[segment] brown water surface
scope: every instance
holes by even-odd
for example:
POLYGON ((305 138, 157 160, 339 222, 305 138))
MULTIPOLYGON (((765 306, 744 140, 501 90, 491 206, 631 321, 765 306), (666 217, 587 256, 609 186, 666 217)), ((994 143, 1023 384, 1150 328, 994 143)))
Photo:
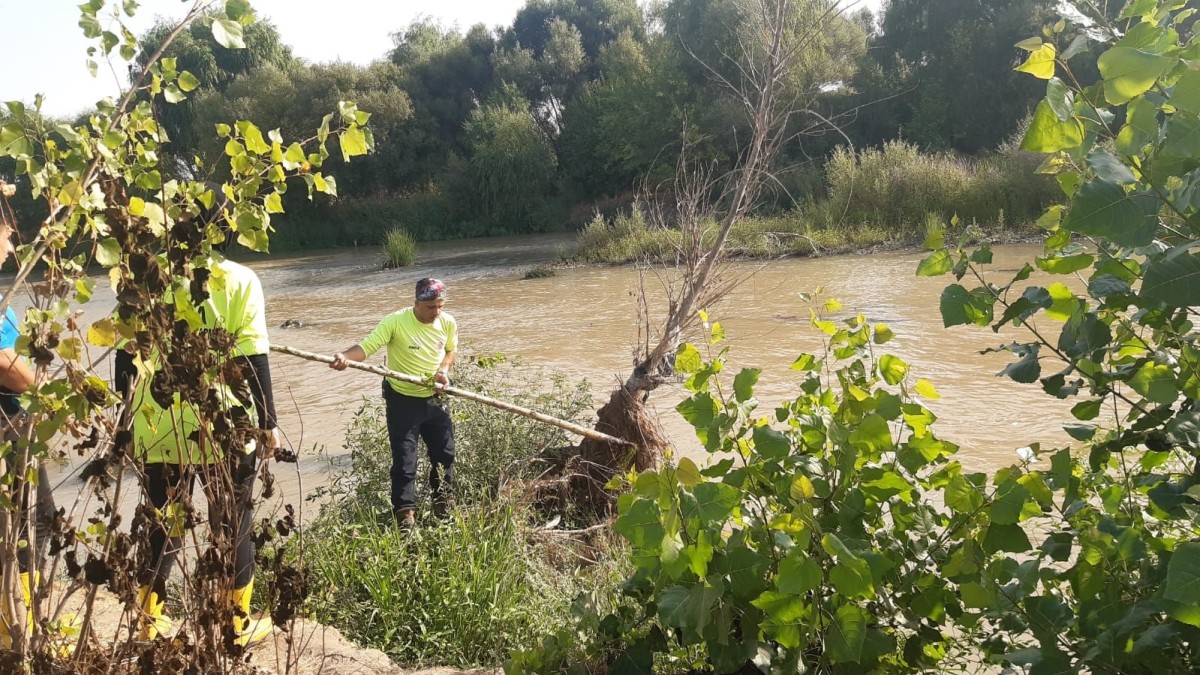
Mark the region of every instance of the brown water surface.
MULTIPOLYGON (((451 289, 448 309, 458 320, 464 353, 500 353, 518 361, 590 380, 597 398, 606 398, 611 386, 627 374, 638 333, 635 293, 643 283, 652 297, 662 295, 659 280, 630 266, 560 269, 554 277, 522 280, 527 268, 553 261, 574 243, 569 236, 534 236, 423 244, 416 267, 381 271, 379 249, 361 248, 248 261, 265 285, 272 342, 330 355, 360 341, 384 315, 410 304, 416 278, 437 275, 451 289), (287 320, 302 322, 300 328, 278 328, 287 320)), ((799 380, 789 366, 801 352, 821 350, 820 334, 809 325, 809 306, 797 295, 821 287, 845 306, 832 318, 846 318, 862 311, 870 320, 886 322, 897 336, 884 348, 909 362, 911 376, 932 380, 943 398, 927 403, 938 416, 938 434, 961 445, 959 459, 971 470, 993 470, 1016 461, 1015 449, 1036 442, 1063 445, 1069 440, 1061 430, 1071 403, 1051 399, 1036 385, 1021 385, 995 375, 1012 357, 1002 354, 980 355, 980 350, 1029 336, 1011 327, 998 336, 986 328, 942 328, 937 299, 952 278, 916 278, 919 251, 736 263, 727 272, 746 279, 719 307, 710 308, 711 319, 722 322, 730 349, 727 374, 748 366, 764 369, 756 391, 764 415, 796 392, 799 380)), ((378 396, 379 378, 359 371, 334 372, 325 365, 275 353, 271 359, 277 407, 289 444, 302 452, 298 466, 275 465, 279 492, 291 501, 329 482, 330 463, 345 455, 342 435, 363 398, 378 396)), ((690 428, 672 409, 687 393, 678 385, 661 389, 652 396, 667 433, 679 451, 702 461, 704 453, 690 428)), ((1032 245, 995 248, 996 281, 1002 281, 1041 249, 1032 245)), ((88 310, 88 319, 111 308, 111 291, 100 291, 88 310)), ((63 480, 58 492, 77 491, 77 481, 63 480)), ((382 352, 371 361, 382 364, 382 352)))

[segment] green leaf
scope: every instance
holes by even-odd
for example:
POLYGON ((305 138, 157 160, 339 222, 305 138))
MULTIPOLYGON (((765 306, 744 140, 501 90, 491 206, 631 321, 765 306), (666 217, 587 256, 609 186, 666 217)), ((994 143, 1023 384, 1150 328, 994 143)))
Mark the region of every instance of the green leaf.
POLYGON ((1186 307, 1200 305, 1200 256, 1190 253, 1167 255, 1152 260, 1146 268, 1139 296, 1157 300, 1174 307, 1186 307))
POLYGON ((1030 497, 1029 491, 1024 487, 1014 481, 1010 481, 999 488, 997 494, 988 510, 989 517, 992 523, 999 524, 1013 524, 1018 523, 1026 502, 1030 497))
POLYGON ((993 594, 988 591, 980 584, 973 582, 967 582, 959 586, 959 593, 965 607, 980 609, 987 609, 992 607, 995 602, 993 594))
POLYGON ((703 360, 699 351, 696 346, 690 343, 686 343, 680 346, 675 359, 674 369, 676 373, 687 375, 692 374, 700 370, 703 365, 703 360))
POLYGON ((864 558, 847 558, 839 556, 838 561, 829 572, 830 582, 837 592, 849 598, 872 599, 875 595, 872 576, 869 564, 864 558))
POLYGON ((1047 101, 1042 99, 1035 110, 1032 121, 1022 141, 1020 149, 1033 152, 1050 153, 1077 147, 1082 144, 1084 136, 1084 126, 1074 117, 1061 121, 1047 101))
POLYGON ((1016 524, 1003 524, 993 523, 987 527, 982 543, 983 550, 989 554, 1000 552, 1022 553, 1030 550, 1031 545, 1027 535, 1021 526, 1016 524))
POLYGON ((783 594, 773 591, 766 591, 752 601, 752 605, 762 610, 767 618, 761 625, 767 635, 787 649, 797 649, 801 643, 801 632, 800 627, 806 615, 804 600, 794 595, 783 594))
POLYGON ((1063 223, 1063 227, 1076 233, 1105 237, 1120 245, 1133 247, 1148 245, 1153 241, 1157 227, 1158 200, 1151 195, 1139 193, 1127 194, 1120 185, 1100 180, 1092 180, 1083 185, 1075 199, 1063 223))
POLYGON ((973 324, 980 326, 987 326, 992 320, 992 303, 995 299, 984 296, 985 290, 978 293, 969 292, 964 286, 953 284, 944 289, 940 301, 940 310, 945 327, 973 324))
POLYGON ((1095 400, 1085 401, 1079 403, 1072 407, 1071 412, 1076 419, 1085 421, 1095 419, 1099 414, 1103 402, 1100 398, 1095 400))
POLYGON ((659 615, 665 625, 693 631, 700 633, 708 623, 711 614, 711 609, 721 594, 721 586, 707 586, 703 584, 695 584, 690 586, 671 586, 662 590, 657 601, 659 615))
POLYGON ((1178 109, 1195 114, 1200 114, 1200 70, 1193 70, 1189 69, 1184 72, 1175 85, 1170 103, 1178 109))
POLYGON ((921 260, 918 266, 917 275, 921 277, 940 276, 950 271, 953 266, 953 262, 950 252, 946 248, 941 248, 932 252, 921 260))
POLYGON ((1195 607, 1200 605, 1200 541, 1190 541, 1177 546, 1168 563, 1164 595, 1178 602, 1195 607))
POLYGON ((791 448, 791 444, 786 436, 768 426, 756 426, 753 431, 753 439, 756 452, 765 459, 772 460, 781 459, 789 454, 791 448))
POLYGON ((368 146, 366 137, 360 127, 355 124, 353 124, 342 133, 340 140, 340 145, 344 160, 349 161, 351 157, 365 155, 368 151, 368 146))
POLYGON ((1126 185, 1136 182, 1136 178, 1130 168, 1115 156, 1102 150, 1093 150, 1088 156, 1086 160, 1088 164, 1100 180, 1121 185, 1126 185))
POLYGON ((880 374, 889 385, 896 385, 903 381, 908 372, 908 364, 899 358, 890 354, 882 354, 879 359, 878 366, 880 374))
POLYGON ((1056 52, 1054 45, 1050 43, 1043 43, 1029 55, 1026 61, 1014 68, 1016 71, 1028 73, 1040 79, 1048 80, 1054 77, 1056 52))
POLYGON ((1127 47, 1114 47, 1103 53, 1096 62, 1104 81, 1104 94, 1109 103, 1115 105, 1124 104, 1134 97, 1146 92, 1154 85, 1158 78, 1167 72, 1175 63, 1174 59, 1127 47))
POLYGON ((1175 383, 1175 373, 1171 367, 1148 361, 1141 367, 1129 381, 1130 387, 1147 399, 1156 403, 1169 404, 1175 401, 1179 393, 1175 383))
POLYGON ((185 92, 193 91, 200 83, 198 79, 188 71, 183 71, 178 78, 178 85, 181 90, 185 92))
POLYGON ((1008 346, 1009 350, 1019 357, 1017 361, 1009 364, 1001 371, 1000 375, 1005 375, 1017 382, 1025 384, 1033 383, 1040 377, 1041 371, 1039 359, 1040 344, 1032 343, 1023 345, 1014 343, 1008 346))
POLYGON ((120 263, 122 250, 120 244, 115 238, 107 237, 100 241, 95 253, 95 258, 98 263, 105 267, 114 267, 120 263))
POLYGON ((859 424, 851 433, 849 437, 850 443, 871 453, 878 453, 893 450, 894 445, 890 429, 885 419, 879 415, 873 413, 863 418, 859 424))
POLYGON ((1112 338, 1111 330, 1104 322, 1098 319, 1094 313, 1075 312, 1068 320, 1064 326, 1059 338, 1058 348, 1072 358, 1081 358, 1108 345, 1112 338))
POLYGON ((636 499, 626 512, 621 514, 615 522, 613 528, 633 545, 643 549, 657 550, 666 534, 661 521, 661 511, 655 501, 647 499, 636 499))
POLYGON ((914 388, 915 392, 927 399, 934 400, 941 399, 940 395, 933 384, 929 381, 925 379, 918 379, 914 388))
POLYGON ((714 420, 718 410, 716 402, 708 392, 702 392, 686 399, 676 406, 676 409, 684 419, 690 423, 696 430, 707 430, 714 420))
POLYGON ((758 368, 745 368, 736 375, 734 381, 735 399, 739 402, 749 401, 753 396, 753 387, 757 382, 762 371, 758 368))
POLYGON ((944 496, 946 505, 955 512, 962 513, 972 513, 982 507, 984 502, 984 497, 981 491, 964 477, 960 475, 951 479, 944 489, 944 496))
POLYGON ((741 493, 736 487, 723 483, 702 483, 692 490, 697 502, 698 514, 704 523, 723 523, 741 502, 741 493))
POLYGON ((822 580, 822 571, 819 565, 809 556, 795 548, 780 564, 778 570, 776 578, 776 585, 780 593, 795 595, 802 595, 818 587, 822 580))
POLYGON ((1137 155, 1149 141, 1158 138, 1159 126, 1157 118, 1158 110, 1157 106, 1141 97, 1131 100, 1126 109, 1126 123, 1119 132, 1115 144, 1116 151, 1123 155, 1137 155))
POLYGON ((245 48, 242 25, 234 20, 224 17, 217 17, 213 19, 212 28, 212 34, 217 43, 228 49, 241 49, 245 48))
POLYGON ((1069 274, 1090 267, 1095 260, 1094 256, 1085 253, 1071 256, 1036 258, 1035 263, 1038 269, 1053 274, 1069 274))
POLYGON ((1047 91, 1045 99, 1059 121, 1066 121, 1072 117, 1074 106, 1074 94, 1061 79, 1052 76, 1047 83, 1047 91))
POLYGON ((1168 119, 1166 139, 1162 147, 1164 153, 1180 157, 1193 157, 1200 156, 1200 120, 1194 114, 1178 112, 1168 119))
POLYGON ((710 336, 709 338, 710 344, 717 344, 725 340, 726 336, 724 329, 720 322, 713 322, 710 331, 710 336))
POLYGON ((833 663, 858 663, 862 657, 862 653, 870 617, 864 610, 853 604, 843 604, 837 608, 835 621, 827 635, 825 647, 827 656, 833 663))

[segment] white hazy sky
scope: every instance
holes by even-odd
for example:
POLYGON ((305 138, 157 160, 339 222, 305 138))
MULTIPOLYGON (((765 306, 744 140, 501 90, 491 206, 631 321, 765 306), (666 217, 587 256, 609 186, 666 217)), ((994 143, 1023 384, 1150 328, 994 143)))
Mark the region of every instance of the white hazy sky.
MULTIPOLYGON (((294 54, 311 62, 343 61, 364 64, 383 57, 393 45, 390 35, 423 15, 437 19, 444 25, 465 29, 479 22, 489 26, 508 25, 525 0, 356 0, 348 3, 335 0, 250 0, 259 16, 271 19, 294 54)), ((116 64, 115 71, 102 62, 97 78, 91 78, 85 66, 88 42, 77 25, 80 0, 0 0, 0 49, 4 59, 0 69, 0 101, 17 100, 32 101, 36 93, 44 94, 43 112, 64 117, 90 108, 96 101, 108 95, 115 95, 124 81, 124 63, 116 64)), ((156 17, 180 18, 192 4, 193 0, 141 0, 137 15, 126 24, 138 36, 153 24, 156 17)), ((881 0, 861 0, 861 5, 878 7, 881 0)))

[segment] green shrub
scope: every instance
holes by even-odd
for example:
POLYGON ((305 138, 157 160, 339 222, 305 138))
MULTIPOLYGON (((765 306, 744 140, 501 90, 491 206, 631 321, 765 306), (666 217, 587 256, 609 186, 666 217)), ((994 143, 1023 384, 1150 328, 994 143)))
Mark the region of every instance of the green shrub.
POLYGON ((383 265, 384 269, 404 267, 412 265, 415 260, 416 243, 410 234, 401 229, 393 229, 387 234, 383 249, 384 260, 383 265))
POLYGON ((529 269, 524 274, 523 279, 532 279, 547 278, 556 276, 556 272, 553 267, 545 265, 540 265, 529 269))
MULTIPOLYGON (((452 412, 456 427, 457 506, 445 523, 424 519, 413 533, 400 532, 390 524, 389 483, 390 452, 381 402, 376 398, 360 408, 347 432, 346 445, 351 455, 350 470, 336 474, 331 490, 333 498, 305 533, 303 554, 313 591, 307 608, 319 620, 337 627, 353 640, 381 650, 407 666, 444 665, 459 667, 499 664, 513 648, 532 646, 536 638, 568 622, 572 598, 587 590, 603 589, 610 596, 620 577, 617 563, 605 558, 579 573, 572 545, 530 534, 531 524, 542 525, 548 515, 537 513, 516 493, 499 491, 499 486, 511 480, 541 473, 545 467, 533 459, 546 449, 569 444, 564 431, 469 401, 453 401, 452 412)), ((571 386, 562 376, 535 371, 494 356, 463 360, 456 369, 455 386, 496 397, 558 417, 582 422, 592 405, 586 382, 571 386)), ((426 470, 418 469, 418 502, 424 501, 426 470)))

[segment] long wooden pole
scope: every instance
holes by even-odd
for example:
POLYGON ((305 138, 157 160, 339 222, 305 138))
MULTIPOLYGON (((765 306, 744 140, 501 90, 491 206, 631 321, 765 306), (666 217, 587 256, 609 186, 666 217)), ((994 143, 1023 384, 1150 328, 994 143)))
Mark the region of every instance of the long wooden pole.
MULTIPOLYGON (((447 387, 439 391, 443 393, 478 402, 502 410, 526 417, 598 441, 617 445, 630 446, 634 444, 613 436, 532 410, 470 391, 453 387, 447 387)), ((415 385, 428 386, 427 381, 419 377, 408 375, 383 367, 350 361, 349 367, 415 385)), ((325 363, 332 363, 334 359, 328 356, 281 345, 271 344, 271 350, 309 360, 325 363)))

